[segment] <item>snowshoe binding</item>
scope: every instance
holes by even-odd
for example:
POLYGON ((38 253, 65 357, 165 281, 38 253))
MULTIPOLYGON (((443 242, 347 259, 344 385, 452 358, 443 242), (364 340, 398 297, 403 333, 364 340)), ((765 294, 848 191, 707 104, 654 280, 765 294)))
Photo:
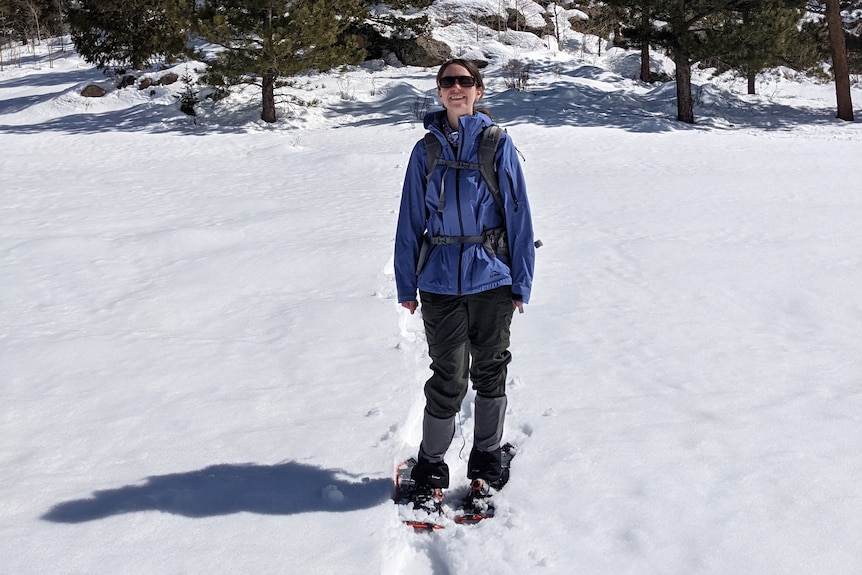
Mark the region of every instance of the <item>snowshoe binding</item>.
POLYGON ((403 522, 417 531, 432 531, 445 528, 441 522, 444 515, 443 502, 444 494, 442 489, 419 485, 411 478, 412 469, 417 463, 415 458, 411 458, 397 466, 396 471, 394 500, 401 508, 399 513, 403 522))
POLYGON ((493 497, 508 481, 510 473, 510 463, 516 452, 515 447, 508 443, 501 448, 502 475, 499 480, 491 482, 478 478, 472 480, 470 489, 463 499, 461 506, 454 519, 457 524, 474 524, 494 516, 495 512, 493 497))

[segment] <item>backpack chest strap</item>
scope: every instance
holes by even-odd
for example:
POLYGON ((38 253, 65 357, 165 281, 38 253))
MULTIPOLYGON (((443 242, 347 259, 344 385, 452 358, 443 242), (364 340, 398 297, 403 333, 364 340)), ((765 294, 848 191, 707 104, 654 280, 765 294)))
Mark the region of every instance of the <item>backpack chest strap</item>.
POLYGON ((437 161, 437 165, 442 165, 453 168, 457 169, 461 169, 480 170, 481 168, 480 164, 456 160, 450 160, 439 158, 437 161))

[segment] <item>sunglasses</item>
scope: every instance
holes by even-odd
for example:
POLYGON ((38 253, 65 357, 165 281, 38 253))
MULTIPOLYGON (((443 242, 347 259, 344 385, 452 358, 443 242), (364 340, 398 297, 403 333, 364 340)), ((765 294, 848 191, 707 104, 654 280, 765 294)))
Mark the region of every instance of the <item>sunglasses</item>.
POLYGON ((476 85, 476 80, 471 76, 444 76, 439 79, 439 87, 445 89, 452 88, 456 82, 463 88, 469 88, 476 85))

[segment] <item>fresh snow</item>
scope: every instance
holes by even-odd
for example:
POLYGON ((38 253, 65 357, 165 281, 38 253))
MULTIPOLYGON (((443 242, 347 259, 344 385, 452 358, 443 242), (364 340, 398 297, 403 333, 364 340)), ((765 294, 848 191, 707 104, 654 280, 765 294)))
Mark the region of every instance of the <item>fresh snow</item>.
MULTIPOLYGON (((197 124, 179 112, 175 96, 183 86, 114 90, 99 100, 78 95, 87 83, 107 84, 103 76, 72 53, 53 62, 24 56, 0 75, 0 573, 120 573, 645 574, 857 574, 862 572, 862 363, 862 194, 862 128, 834 119, 834 88, 780 70, 760 77, 760 96, 744 95, 741 81, 697 71, 695 126, 675 122, 674 86, 637 83, 637 54, 605 47, 599 57, 597 38, 570 35, 564 53, 487 31, 481 46, 466 44, 474 30, 465 25, 434 29, 437 37, 490 59, 486 103, 522 151, 540 248, 532 302, 514 321, 506 440, 519 445, 511 482, 497 498, 498 518, 433 534, 415 534, 400 524, 390 498, 393 467, 418 449, 428 362, 421 320, 396 303, 391 254, 402 180, 411 147, 423 134, 416 112, 434 104, 433 70, 371 63, 345 71, 299 77, 273 126, 258 121, 258 99, 251 90, 201 107, 197 124), (527 93, 506 90, 501 65, 514 55, 533 64, 527 93)), ((455 478, 463 476, 471 439, 472 408, 467 400, 449 457, 455 478)), ((197 74, 194 62, 173 71, 197 74)), ((673 71, 658 55, 653 68, 673 71)))

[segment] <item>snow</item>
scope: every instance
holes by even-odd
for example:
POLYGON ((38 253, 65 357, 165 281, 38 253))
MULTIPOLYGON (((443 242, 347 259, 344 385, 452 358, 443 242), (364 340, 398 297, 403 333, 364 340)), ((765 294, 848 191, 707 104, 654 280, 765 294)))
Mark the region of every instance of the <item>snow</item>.
MULTIPOLYGON (((464 48, 491 54, 486 103, 523 152, 537 235, 541 238, 532 303, 514 322, 506 440, 519 445, 511 482, 498 497, 498 518, 429 535, 408 532, 390 500, 393 466, 418 449, 428 361, 421 319, 396 304, 391 255, 401 184, 410 150, 423 133, 414 111, 433 100, 433 70, 373 63, 341 72, 299 78, 276 126, 261 124, 253 92, 202 105, 196 125, 178 111, 175 95, 183 86, 114 90, 100 100, 82 98, 79 89, 105 79, 73 54, 52 63, 27 58, 0 71, 0 368, 0 571, 7 573, 587 573, 591 574, 858 573, 862 570, 862 459, 860 455, 862 348, 861 124, 835 120, 833 86, 778 72, 760 77, 763 96, 745 96, 743 82, 696 71, 696 126, 676 123, 672 84, 652 86, 635 81, 632 54, 615 49, 596 54, 597 39, 572 36, 576 51, 560 52, 502 44, 490 32, 485 45, 464 48), (533 63, 528 92, 506 91, 501 66, 507 55, 533 63)), ((462 477, 472 436, 469 396, 448 458, 455 477, 462 477)))

